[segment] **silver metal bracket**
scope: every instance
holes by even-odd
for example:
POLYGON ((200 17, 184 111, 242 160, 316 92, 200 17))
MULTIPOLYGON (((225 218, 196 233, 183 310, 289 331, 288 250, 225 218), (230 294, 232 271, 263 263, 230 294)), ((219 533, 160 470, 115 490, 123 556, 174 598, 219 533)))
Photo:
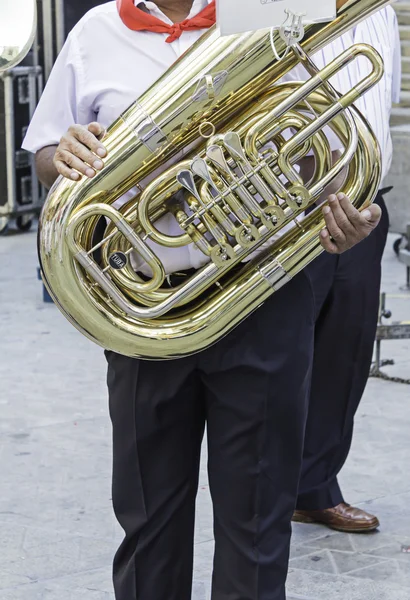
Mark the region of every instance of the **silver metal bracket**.
POLYGON ((273 260, 270 258, 263 263, 257 267, 257 270, 262 277, 266 280, 269 285, 273 290, 277 291, 287 283, 291 281, 291 277, 282 264, 277 259, 273 260))
POLYGON ((144 145, 153 153, 161 147, 167 140, 166 136, 159 127, 154 121, 150 115, 146 115, 145 120, 141 123, 139 127, 136 131, 136 134, 144 145))
POLYGON ((303 18, 305 15, 305 13, 295 13, 288 9, 285 9, 285 13, 288 15, 283 25, 280 27, 279 32, 282 39, 286 42, 287 46, 292 46, 297 43, 301 41, 304 37, 305 31, 303 23, 303 18))
POLYGON ((273 27, 271 28, 270 39, 273 52, 276 58, 279 62, 285 58, 288 54, 290 49, 297 44, 304 38, 305 32, 303 21, 304 13, 293 13, 290 9, 285 9, 286 18, 279 30, 279 35, 286 44, 286 47, 282 56, 278 54, 275 43, 274 32, 277 28, 273 27))

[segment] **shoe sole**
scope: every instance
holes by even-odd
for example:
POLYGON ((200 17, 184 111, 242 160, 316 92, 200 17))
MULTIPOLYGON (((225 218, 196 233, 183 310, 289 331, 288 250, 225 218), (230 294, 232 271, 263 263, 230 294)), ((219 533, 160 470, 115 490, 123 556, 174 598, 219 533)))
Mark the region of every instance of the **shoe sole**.
POLYGON ((347 527, 339 526, 330 524, 326 522, 320 521, 304 515, 294 515, 291 521, 295 522, 307 524, 320 524, 325 526, 336 531, 347 533, 368 533, 374 531, 380 527, 380 523, 378 521, 373 524, 361 527, 347 527))

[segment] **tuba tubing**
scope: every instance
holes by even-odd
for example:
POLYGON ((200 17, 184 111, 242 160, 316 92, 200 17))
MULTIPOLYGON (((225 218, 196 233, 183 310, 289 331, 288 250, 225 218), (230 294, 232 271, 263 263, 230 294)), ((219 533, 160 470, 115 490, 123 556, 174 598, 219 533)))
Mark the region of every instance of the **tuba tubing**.
MULTIPOLYGON (((195 353, 216 342, 255 310, 271 295, 319 255, 322 251, 318 236, 323 223, 320 210, 316 209, 299 225, 233 274, 232 268, 274 237, 267 222, 257 234, 261 238, 247 251, 243 246, 225 265, 218 257, 201 269, 181 288, 171 292, 160 286, 166 276, 163 266, 149 246, 141 242, 141 232, 171 249, 198 240, 204 252, 212 254, 204 236, 189 223, 179 238, 161 237, 151 222, 163 213, 163 199, 176 191, 175 172, 185 171, 193 164, 186 159, 180 163, 181 151, 205 161, 208 145, 203 139, 207 128, 216 133, 211 142, 218 146, 221 132, 240 131, 253 153, 257 153, 255 129, 271 115, 277 114, 278 124, 290 96, 297 106, 303 98, 300 88, 289 85, 282 101, 275 105, 272 86, 299 62, 297 53, 290 52, 280 63, 273 57, 269 32, 262 31, 221 38, 215 27, 206 34, 137 101, 110 126, 103 141, 108 153, 104 169, 91 180, 71 181, 59 178, 50 192, 40 217, 38 247, 43 281, 60 310, 79 331, 104 348, 129 356, 151 359, 171 359, 195 353), (93 228, 102 215, 112 222, 103 252, 106 259, 113 240, 127 252, 133 248, 142 255, 153 271, 152 281, 136 281, 124 292, 116 282, 127 282, 127 271, 107 277, 93 259, 93 228), (114 202, 133 187, 150 179, 155 178, 140 196, 121 213, 111 207, 114 202)), ((322 159, 319 170, 327 172, 327 181, 334 179, 341 168, 349 169, 344 190, 360 209, 373 201, 380 183, 380 154, 377 142, 364 118, 352 107, 345 117, 340 113, 358 99, 351 94, 327 109, 337 123, 339 135, 351 149, 335 168, 331 168, 328 149, 323 141, 312 142, 322 159)), ((307 26, 302 49, 312 54, 368 16, 390 3, 382 0, 350 0, 338 10, 337 18, 332 23, 307 26)), ((296 141, 285 144, 279 161, 288 176, 299 182, 291 161, 301 148, 309 149, 309 132, 316 133, 311 123, 295 135, 296 141)), ((380 55, 363 45, 360 49, 373 64, 373 72, 363 85, 363 93, 380 80, 383 72, 380 55)), ((217 205, 202 218, 217 240, 223 240, 223 232, 218 222, 223 216, 217 205)), ((271 176, 267 167, 259 167, 265 178, 261 192, 270 195, 269 181, 278 197, 285 192, 276 178, 271 176)), ((323 189, 326 175, 309 188, 311 205, 323 189)), ((258 208, 249 199, 249 191, 242 186, 240 197, 256 215, 258 208)), ((320 105, 324 95, 315 89, 313 78, 306 86, 320 105)), ((238 211, 237 200, 228 193, 224 202, 238 211)), ((276 35, 277 51, 283 52, 286 44, 276 35)), ((248 182, 260 185, 261 179, 255 171, 248 182)), ((346 54, 340 66, 356 57, 346 54)), ((276 220, 280 211, 269 206, 276 220)), ((283 226, 294 219, 287 214, 283 226)), ((128 280, 134 278, 128 268, 128 280)), ((263 131, 273 128, 268 124, 263 131)))

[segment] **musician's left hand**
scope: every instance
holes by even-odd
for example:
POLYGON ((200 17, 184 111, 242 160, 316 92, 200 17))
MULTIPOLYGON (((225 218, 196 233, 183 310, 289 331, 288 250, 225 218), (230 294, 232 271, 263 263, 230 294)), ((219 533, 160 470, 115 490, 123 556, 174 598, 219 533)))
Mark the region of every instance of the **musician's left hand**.
POLYGON ((328 201, 328 205, 322 209, 326 224, 320 235, 321 244, 328 253, 335 254, 340 254, 350 249, 370 235, 370 234, 378 225, 381 218, 382 212, 379 206, 374 204, 362 212, 358 211, 351 203, 346 194, 330 195, 328 201))

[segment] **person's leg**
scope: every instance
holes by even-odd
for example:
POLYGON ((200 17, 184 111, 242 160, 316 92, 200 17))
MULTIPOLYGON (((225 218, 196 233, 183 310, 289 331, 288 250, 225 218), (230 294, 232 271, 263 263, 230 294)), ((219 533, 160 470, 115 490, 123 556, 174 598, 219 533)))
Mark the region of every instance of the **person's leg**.
POLYGON ((201 444, 204 426, 204 414, 201 387, 195 368, 195 359, 165 362, 140 361, 107 352, 110 409, 113 426, 113 505, 118 520, 125 532, 125 538, 114 560, 114 585, 117 600, 191 600, 194 518, 201 444))
MULTIPOLYGON (((381 275, 381 261, 388 233, 388 216, 381 196, 378 200, 384 210, 381 224, 366 240, 348 252, 340 256, 331 289, 327 296, 321 296, 315 335, 315 349, 309 410, 306 432, 303 467, 297 508, 303 511, 321 510, 335 507, 345 501, 336 478, 346 460, 351 446, 354 417, 366 385, 370 368, 377 325, 381 275)), ((323 272, 314 263, 309 269, 315 291, 323 288, 323 272)))
POLYGON ((210 486, 214 509, 215 553, 212 600, 284 600, 291 530, 291 519, 295 506, 303 449, 303 440, 313 347, 314 311, 311 285, 305 274, 301 274, 273 296, 217 347, 204 353, 200 360, 206 399, 210 486))

